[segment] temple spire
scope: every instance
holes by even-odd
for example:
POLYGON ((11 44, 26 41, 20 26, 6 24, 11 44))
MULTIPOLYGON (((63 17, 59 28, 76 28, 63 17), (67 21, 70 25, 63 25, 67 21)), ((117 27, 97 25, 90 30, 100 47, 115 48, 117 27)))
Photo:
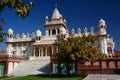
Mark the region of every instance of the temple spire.
POLYGON ((55 19, 53 20, 58 19, 62 18, 62 16, 57 8, 57 4, 55 4, 55 8, 52 15, 51 19, 55 19))

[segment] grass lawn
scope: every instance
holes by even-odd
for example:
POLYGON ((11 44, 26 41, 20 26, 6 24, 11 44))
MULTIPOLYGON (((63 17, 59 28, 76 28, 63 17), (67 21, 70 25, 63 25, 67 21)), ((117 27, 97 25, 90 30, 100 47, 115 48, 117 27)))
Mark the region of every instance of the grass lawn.
POLYGON ((69 76, 59 76, 53 75, 55 76, 51 75, 53 76, 47 75, 31 75, 22 77, 12 78, 8 80, 81 80, 86 76, 88 75, 82 75, 84 74, 80 75, 74 76, 67 77, 69 76))

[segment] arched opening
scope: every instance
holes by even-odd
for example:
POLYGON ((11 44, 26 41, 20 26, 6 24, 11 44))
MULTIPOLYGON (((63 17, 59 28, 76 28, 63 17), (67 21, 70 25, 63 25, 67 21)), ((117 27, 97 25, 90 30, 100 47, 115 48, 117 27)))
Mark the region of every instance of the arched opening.
POLYGON ((109 68, 115 68, 115 62, 114 61, 110 61, 109 64, 109 68))
POLYGON ((45 47, 43 47, 43 56, 46 56, 45 49, 45 47))
POLYGON ((104 61, 102 63, 102 68, 107 68, 107 63, 108 62, 104 61))
POLYGON ((39 48, 37 48, 39 47, 35 48, 35 56, 38 57, 39 55, 39 48))
POLYGON ((56 34, 56 30, 54 28, 52 31, 52 35, 55 35, 56 34))
POLYGON ((51 47, 48 47, 47 54, 47 56, 51 56, 49 55, 53 52, 52 51, 51 47))

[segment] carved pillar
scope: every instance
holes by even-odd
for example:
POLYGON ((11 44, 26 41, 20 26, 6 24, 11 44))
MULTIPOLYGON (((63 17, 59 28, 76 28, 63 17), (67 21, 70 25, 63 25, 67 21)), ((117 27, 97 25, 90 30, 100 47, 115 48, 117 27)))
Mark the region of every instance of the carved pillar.
POLYGON ((43 58, 43 47, 41 47, 41 55, 43 58))
POLYGON ((57 28, 56 30, 56 36, 57 34, 57 28))
POLYGON ((50 30, 50 36, 52 36, 52 30, 50 30))
POLYGON ((46 57, 47 55, 47 48, 46 46, 45 51, 46 57))
POLYGON ((112 54, 114 54, 114 48, 112 46, 112 54))
POLYGON ((39 58, 40 56, 40 46, 39 48, 39 58))
POLYGON ((54 48, 54 47, 52 47, 52 54, 53 56, 54 48))
POLYGON ((34 55, 33 55, 35 58, 35 46, 34 49, 34 55))

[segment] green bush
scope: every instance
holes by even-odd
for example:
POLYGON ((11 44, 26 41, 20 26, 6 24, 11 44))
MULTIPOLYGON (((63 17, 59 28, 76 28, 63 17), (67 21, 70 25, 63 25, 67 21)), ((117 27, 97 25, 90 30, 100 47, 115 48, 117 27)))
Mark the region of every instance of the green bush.
POLYGON ((9 78, 9 76, 3 75, 1 77, 0 75, 0 79, 9 78))

